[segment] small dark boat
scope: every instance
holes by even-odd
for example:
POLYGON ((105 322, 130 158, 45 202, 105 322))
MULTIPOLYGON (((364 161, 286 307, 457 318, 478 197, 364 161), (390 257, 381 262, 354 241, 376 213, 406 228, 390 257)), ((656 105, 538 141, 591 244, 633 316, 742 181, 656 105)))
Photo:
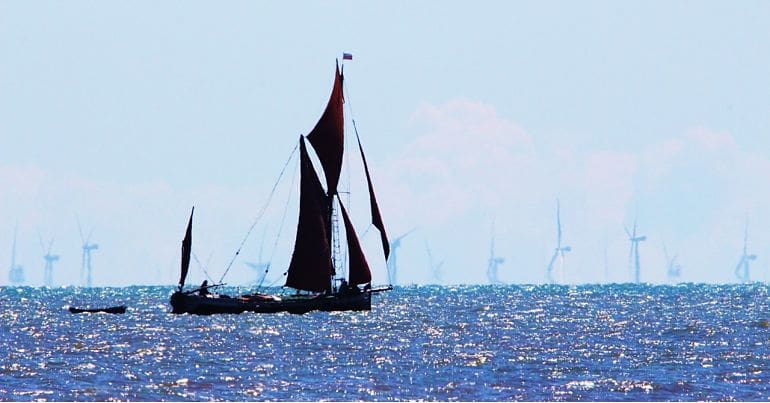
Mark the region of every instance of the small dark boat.
MULTIPOLYGON (((192 212, 182 244, 181 276, 177 289, 170 298, 173 313, 186 313, 203 315, 247 312, 266 313, 287 312, 300 314, 312 311, 371 311, 371 294, 391 290, 391 286, 371 288, 372 275, 354 227, 338 193, 338 185, 344 150, 343 75, 337 67, 331 96, 324 113, 309 134, 299 138, 300 161, 299 214, 295 243, 284 287, 297 290, 283 295, 273 295, 258 293, 234 297, 208 292, 222 284, 209 285, 206 281, 198 288, 188 291, 183 290, 190 262, 192 231, 192 212), (338 233, 338 213, 341 213, 347 246, 347 280, 342 275, 345 269, 337 266, 341 239, 338 233), (308 153, 306 140, 311 144, 321 164, 327 185, 324 189, 308 153)), ((361 143, 356 133, 368 189, 372 224, 379 231, 386 262, 390 248, 361 143)))
POLYGON ((72 307, 69 307, 69 311, 74 314, 83 313, 98 313, 100 312, 114 314, 122 314, 126 312, 126 308, 125 304, 120 306, 117 306, 105 308, 100 308, 84 309, 72 307))

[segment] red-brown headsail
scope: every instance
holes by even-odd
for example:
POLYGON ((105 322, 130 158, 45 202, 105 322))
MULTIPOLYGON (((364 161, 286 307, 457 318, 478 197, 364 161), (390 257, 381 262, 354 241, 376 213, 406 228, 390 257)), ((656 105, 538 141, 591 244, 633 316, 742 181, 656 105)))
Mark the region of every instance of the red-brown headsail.
POLYGON ((346 236, 348 245, 349 265, 349 277, 348 282, 352 285, 359 285, 371 283, 371 273, 367 262, 354 228, 345 208, 338 198, 340 209, 342 213, 346 231, 346 236))
POLYGON ((307 137, 315 150, 323 167, 329 196, 336 194, 343 159, 344 141, 344 124, 343 105, 342 76, 337 65, 333 89, 328 104, 323 114, 307 137))
POLYGON ((185 235, 182 242, 181 251, 181 273, 179 282, 179 286, 180 292, 184 285, 189 268, 191 254, 192 232, 192 221, 194 212, 194 208, 193 206, 191 213, 188 223, 185 235))
POLYGON ((330 249, 326 231, 327 202, 324 191, 307 152, 304 139, 300 136, 300 210, 295 245, 288 271, 286 286, 306 291, 323 292, 331 289, 331 276, 333 272, 330 249))
POLYGON ((372 219, 372 224, 379 230, 385 258, 387 260, 389 256, 390 246, 380 212, 376 199, 374 190, 366 159, 358 134, 356 133, 358 144, 365 170, 370 198, 371 215, 372 219))

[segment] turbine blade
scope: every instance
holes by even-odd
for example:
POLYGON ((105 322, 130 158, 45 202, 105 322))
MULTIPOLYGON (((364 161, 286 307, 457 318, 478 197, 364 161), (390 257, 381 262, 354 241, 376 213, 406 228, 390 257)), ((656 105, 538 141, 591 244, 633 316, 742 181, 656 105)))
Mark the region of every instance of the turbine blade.
POLYGON ((553 255, 547 267, 547 274, 549 281, 549 282, 553 283, 552 273, 553 265, 558 255, 558 250, 555 250, 553 255))
POLYGON ((46 253, 42 236, 40 230, 38 229, 37 231, 40 244, 41 248, 41 251, 44 253, 46 253))
POLYGON ((413 232, 418 228, 416 227, 414 227, 405 233, 397 237, 390 242, 392 244, 398 244, 399 241, 407 236, 413 232))
POLYGON ((81 224, 79 218, 79 217, 76 213, 76 219, 80 236, 82 243, 85 244, 86 242, 85 238, 84 237, 81 224))

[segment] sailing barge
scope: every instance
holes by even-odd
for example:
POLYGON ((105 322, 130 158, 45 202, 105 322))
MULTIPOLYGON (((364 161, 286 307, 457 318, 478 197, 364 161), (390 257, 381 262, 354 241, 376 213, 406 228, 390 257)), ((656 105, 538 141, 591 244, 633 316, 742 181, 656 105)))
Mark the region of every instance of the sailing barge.
MULTIPOLYGON (((332 92, 325 111, 311 132, 299 138, 300 160, 300 190, 299 215, 295 244, 288 270, 285 286, 297 291, 293 294, 277 295, 257 293, 232 297, 209 292, 215 285, 209 286, 206 281, 198 288, 185 291, 184 286, 190 262, 193 211, 190 216, 182 247, 181 275, 177 291, 169 298, 173 313, 207 314, 254 312, 259 313, 287 312, 300 314, 312 311, 367 311, 371 309, 372 294, 392 289, 392 286, 372 288, 371 284, 372 278, 370 269, 349 216, 338 194, 338 186, 344 150, 343 75, 337 65, 332 92), (341 212, 345 229, 348 251, 348 279, 338 276, 332 249, 337 211, 341 212), (324 189, 308 154, 306 140, 310 142, 321 164, 327 185, 324 189)), ((379 231, 386 261, 389 254, 389 244, 376 199, 372 182, 361 143, 356 134, 368 186, 372 223, 379 231)))

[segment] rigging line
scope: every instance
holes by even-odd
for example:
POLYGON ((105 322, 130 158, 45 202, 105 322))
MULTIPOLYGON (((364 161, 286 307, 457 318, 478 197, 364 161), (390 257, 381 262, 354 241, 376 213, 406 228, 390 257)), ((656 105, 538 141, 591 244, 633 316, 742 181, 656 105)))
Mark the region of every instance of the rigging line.
MULTIPOLYGON (((277 235, 271 251, 270 257, 268 260, 268 268, 265 272, 266 276, 272 264, 282 232, 287 214, 289 205, 291 201, 293 193, 290 189, 293 189, 296 182, 297 173, 299 164, 295 164, 289 189, 288 195, 280 223, 277 235)), ((271 284, 267 286, 272 287, 278 280, 274 280, 271 284)), ((265 277, 264 276, 258 287, 259 289, 264 281, 265 277)))
MULTIPOLYGON (((344 98, 343 98, 348 107, 350 117, 352 122, 353 128, 358 140, 358 132, 356 127, 354 114, 352 104, 347 87, 346 80, 343 80, 342 87, 343 85, 344 98)), ((350 191, 352 181, 351 181, 350 177, 352 169, 350 168, 349 155, 351 153, 345 153, 345 156, 348 168, 347 170, 348 178, 348 187, 350 191)), ((351 201, 351 195, 349 190, 348 195, 348 208, 352 211, 353 209, 351 201)), ((347 135, 344 140, 347 142, 347 135)))
POLYGON ((370 223, 367 227, 363 234, 362 233, 361 238, 364 238, 369 231, 369 230, 374 226, 370 223))
POLYGON ((352 102, 349 96, 349 92, 347 90, 347 80, 343 80, 342 87, 343 87, 344 97, 344 103, 348 105, 348 108, 350 112, 351 119, 352 119, 354 115, 352 106, 352 102))
MULTIPOLYGON (((348 207, 352 212, 351 197, 351 189, 352 185, 351 174, 352 170, 350 167, 350 152, 345 152, 344 154, 346 170, 347 180, 347 192, 342 192, 347 194, 347 201, 348 207)), ((348 136, 344 137, 345 144, 345 148, 348 149, 348 136)), ((337 196, 339 200, 340 195, 338 191, 337 196)))
POLYGON ((251 233, 266 211, 268 206, 285 171, 292 159, 298 147, 299 143, 296 143, 289 157, 281 170, 277 179, 273 186, 268 198, 258 213, 257 216, 239 246, 231 260, 226 268, 219 281, 220 284, 231 268, 251 233))
MULTIPOLYGON (((346 170, 348 182, 348 190, 347 199, 348 209, 352 211, 351 198, 350 191, 352 182, 351 179, 350 157, 350 153, 344 153, 345 162, 348 168, 346 170)), ((343 79, 342 83, 343 91, 344 92, 343 97, 344 103, 348 105, 349 113, 350 117, 353 122, 354 129, 355 131, 355 123, 353 110, 352 105, 347 88, 346 80, 343 79)), ((348 136, 344 136, 345 144, 345 148, 347 149, 348 136)))
POLYGON ((208 280, 209 280, 213 283, 214 282, 213 280, 206 270, 205 266, 202 265, 202 264, 195 253, 196 252, 191 252, 191 254, 196 262, 203 272, 208 280))

